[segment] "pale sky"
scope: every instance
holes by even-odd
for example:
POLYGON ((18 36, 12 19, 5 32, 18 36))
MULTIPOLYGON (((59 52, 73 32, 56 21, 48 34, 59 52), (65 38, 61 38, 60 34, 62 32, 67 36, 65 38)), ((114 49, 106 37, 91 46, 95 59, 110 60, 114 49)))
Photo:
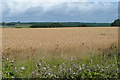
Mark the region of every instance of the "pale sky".
POLYGON ((2 17, 2 21, 22 21, 27 22, 31 21, 33 22, 37 21, 43 22, 62 21, 62 22, 65 21, 71 22, 69 21, 80 22, 112 22, 116 19, 118 18, 118 2, 119 0, 85 0, 6 0, 0 2, 1 5, 0 6, 1 9, 0 10, 2 17))
POLYGON ((0 0, 2 2, 29 2, 27 1, 34 2, 49 2, 47 1, 54 2, 119 2, 119 0, 0 0))

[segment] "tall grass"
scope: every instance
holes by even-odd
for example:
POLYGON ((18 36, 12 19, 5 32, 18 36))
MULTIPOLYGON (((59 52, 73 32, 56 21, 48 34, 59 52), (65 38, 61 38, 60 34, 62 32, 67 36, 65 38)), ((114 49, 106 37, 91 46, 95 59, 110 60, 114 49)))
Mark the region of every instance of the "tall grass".
POLYGON ((108 47, 103 49, 101 48, 96 51, 89 51, 91 50, 81 53, 83 54, 77 53, 78 52, 73 53, 74 51, 70 54, 68 53, 71 48, 66 51, 66 53, 60 52, 63 50, 57 50, 55 53, 55 50, 48 54, 47 52, 45 53, 39 52, 39 49, 38 52, 31 48, 27 54, 25 54, 25 51, 21 50, 23 51, 16 50, 18 51, 12 50, 8 50, 7 48, 7 51, 2 53, 4 54, 2 58, 3 69, 2 70, 3 78, 72 78, 76 79, 81 78, 116 78, 118 77, 118 73, 117 58, 118 49, 116 44, 112 44, 108 47), (11 56, 8 54, 12 53, 12 52, 18 56, 11 56))

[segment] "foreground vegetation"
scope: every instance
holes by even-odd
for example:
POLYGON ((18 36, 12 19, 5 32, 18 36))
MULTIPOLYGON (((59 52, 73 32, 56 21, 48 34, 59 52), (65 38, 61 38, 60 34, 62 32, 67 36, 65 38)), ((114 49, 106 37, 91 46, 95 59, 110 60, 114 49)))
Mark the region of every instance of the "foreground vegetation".
MULTIPOLYGON (((67 79, 72 78, 76 79, 81 78, 118 78, 118 74, 117 57, 117 52, 118 54, 117 46, 113 44, 108 48, 106 49, 104 49, 104 51, 94 53, 96 54, 89 53, 85 53, 88 55, 83 57, 85 58, 75 57, 73 57, 69 55, 68 59, 67 57, 66 59, 54 54, 49 54, 49 57, 47 57, 41 58, 44 56, 40 56, 40 54, 32 56, 28 58, 23 56, 23 57, 18 59, 12 58, 11 58, 8 56, 3 56, 3 63, 2 61, 3 67, 2 72, 3 78, 69 78, 67 79)), ((43 53, 42 55, 44 55, 43 53)))

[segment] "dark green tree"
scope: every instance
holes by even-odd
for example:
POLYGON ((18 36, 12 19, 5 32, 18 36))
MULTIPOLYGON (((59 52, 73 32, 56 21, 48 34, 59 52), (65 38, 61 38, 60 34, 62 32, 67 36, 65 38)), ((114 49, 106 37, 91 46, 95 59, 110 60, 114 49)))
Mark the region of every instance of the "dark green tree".
POLYGON ((44 25, 31 25, 30 28, 48 28, 48 26, 44 25))
POLYGON ((84 24, 80 24, 80 25, 77 26, 79 27, 86 27, 88 26, 84 24))
POLYGON ((53 23, 49 26, 52 27, 62 27, 64 26, 60 23, 53 23))
POLYGON ((5 25, 7 23, 3 22, 2 21, 2 25, 5 25))
POLYGON ((115 20, 112 24, 111 22, 111 26, 120 26, 120 19, 115 20))

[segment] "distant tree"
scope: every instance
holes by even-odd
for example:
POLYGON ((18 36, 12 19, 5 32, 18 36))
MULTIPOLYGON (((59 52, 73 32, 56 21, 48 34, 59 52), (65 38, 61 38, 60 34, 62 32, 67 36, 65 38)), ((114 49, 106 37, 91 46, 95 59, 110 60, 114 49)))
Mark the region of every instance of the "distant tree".
POLYGON ((19 24, 20 24, 20 21, 16 22, 19 24))
POLYGON ((49 26, 52 27, 62 27, 64 26, 60 23, 53 23, 49 26))
POLYGON ((17 24, 18 26, 20 23, 20 21, 18 21, 17 24))
POLYGON ((115 20, 112 24, 111 22, 111 26, 120 26, 120 19, 115 20))
POLYGON ((12 23, 7 23, 5 24, 9 26, 16 25, 16 23, 14 22, 10 22, 12 23))
POLYGON ((44 25, 31 25, 30 28, 48 28, 48 26, 44 25))
POLYGON ((84 24, 80 24, 80 25, 77 26, 79 27, 86 27, 88 26, 84 24))
POLYGON ((5 25, 7 23, 3 22, 2 21, 2 25, 5 25))

